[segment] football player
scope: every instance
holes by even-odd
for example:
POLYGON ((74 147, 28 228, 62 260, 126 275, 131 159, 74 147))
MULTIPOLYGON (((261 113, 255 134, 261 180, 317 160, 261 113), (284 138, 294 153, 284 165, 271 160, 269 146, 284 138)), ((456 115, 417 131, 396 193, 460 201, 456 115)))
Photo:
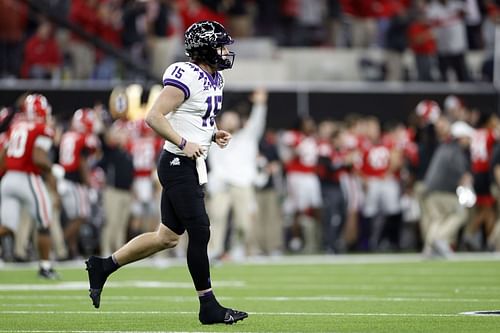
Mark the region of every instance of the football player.
POLYGON ((180 235, 187 231, 189 238, 187 253, 187 264, 200 302, 199 319, 202 324, 212 324, 219 323, 232 324, 247 317, 247 313, 223 307, 218 302, 212 290, 207 249, 210 235, 209 220, 205 209, 204 196, 202 185, 207 182, 205 159, 212 142, 216 142, 220 147, 225 147, 232 136, 227 132, 216 128, 215 117, 221 109, 224 79, 220 71, 233 67, 234 53, 228 51, 227 45, 233 44, 233 40, 222 25, 214 21, 200 21, 190 26, 185 33, 185 51, 192 61, 174 63, 167 68, 163 76, 164 87, 146 117, 146 121, 165 141, 164 148, 159 159, 158 174, 162 186, 161 209, 161 223, 156 232, 143 233, 130 241, 107 258, 91 257, 86 261, 90 285, 90 296, 95 307, 99 307, 102 289, 108 276, 122 266, 149 256, 159 251, 177 246, 180 235))
MULTIPOLYGON (((49 260, 51 245, 49 227, 52 217, 52 203, 46 186, 42 178, 43 173, 48 179, 54 175, 61 177, 64 172, 60 165, 53 164, 49 158, 48 152, 52 145, 53 131, 47 124, 51 114, 51 108, 45 96, 38 94, 31 94, 26 97, 23 107, 24 117, 13 124, 9 132, 9 142, 5 154, 5 163, 6 173, 2 180, 0 188, 2 197, 1 214, 0 236, 12 233, 16 231, 20 222, 20 212, 23 207, 27 209, 33 219, 37 222, 38 232, 38 248, 40 259, 39 277, 51 279, 57 278, 57 274, 54 270, 49 260)), ((48 181, 49 184, 55 184, 55 181, 48 181)))
POLYGON ((163 143, 162 139, 156 135, 154 131, 150 128, 142 118, 132 123, 135 130, 133 132, 133 139, 129 140, 127 147, 133 158, 134 170, 134 181, 133 185, 134 201, 132 205, 132 214, 133 218, 130 227, 132 233, 136 235, 144 231, 150 231, 156 229, 157 223, 157 199, 155 195, 155 181, 153 174, 156 168, 156 162, 163 143))
POLYGON ((75 257, 78 253, 78 237, 81 224, 85 222, 90 216, 90 203, 88 195, 88 189, 90 182, 90 166, 88 160, 89 156, 97 150, 99 142, 95 132, 97 132, 99 121, 95 111, 89 108, 83 108, 75 111, 72 118, 70 130, 66 132, 62 135, 59 147, 59 163, 65 168, 65 179, 60 181, 58 185, 58 189, 64 211, 68 220, 64 229, 64 237, 68 245, 70 257, 75 257))

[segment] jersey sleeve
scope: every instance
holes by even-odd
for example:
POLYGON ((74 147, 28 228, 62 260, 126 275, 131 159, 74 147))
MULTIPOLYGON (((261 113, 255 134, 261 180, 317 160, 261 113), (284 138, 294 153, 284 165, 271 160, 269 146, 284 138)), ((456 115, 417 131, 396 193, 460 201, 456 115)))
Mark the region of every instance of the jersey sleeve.
POLYGON ((196 74, 190 66, 186 63, 181 62, 177 62, 169 66, 165 71, 163 75, 163 85, 166 86, 170 85, 182 90, 186 99, 190 98, 191 92, 190 86, 195 78, 196 74))
POLYGON ((49 137, 47 138, 53 139, 55 135, 55 133, 54 129, 44 124, 37 124, 38 130, 39 135, 49 137))
POLYGON ((52 146, 53 142, 53 139, 55 135, 54 130, 50 127, 44 124, 37 124, 37 126, 34 133, 35 137, 34 145, 46 151, 49 151, 52 146))
POLYGON ((84 138, 84 147, 89 153, 94 152, 98 149, 100 148, 100 142, 97 136, 93 135, 86 135, 84 138))

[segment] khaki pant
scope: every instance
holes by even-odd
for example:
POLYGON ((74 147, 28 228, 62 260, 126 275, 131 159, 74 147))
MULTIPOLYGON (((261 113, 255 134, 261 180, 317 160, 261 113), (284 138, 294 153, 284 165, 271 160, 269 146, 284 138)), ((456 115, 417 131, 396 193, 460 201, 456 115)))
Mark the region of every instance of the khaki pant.
POLYGON ((429 211, 425 203, 426 195, 426 187, 424 183, 419 181, 414 184, 414 193, 419 205, 421 213, 420 220, 420 230, 423 241, 424 240, 428 232, 430 225, 429 211))
POLYGON ((131 191, 125 190, 121 190, 111 187, 107 187, 104 191, 103 196, 103 200, 105 219, 101 237, 101 254, 104 256, 108 256, 125 244, 127 231, 131 209, 132 199, 131 191))
POLYGON ((424 205, 428 215, 428 222, 429 224, 427 232, 425 235, 425 245, 429 246, 436 241, 445 241, 450 244, 455 242, 460 228, 467 220, 467 210, 459 204, 456 194, 447 192, 431 192, 424 200, 424 205))
POLYGON ((258 244, 263 253, 268 254, 275 254, 281 252, 283 249, 283 219, 280 208, 278 193, 273 189, 266 189, 268 190, 257 191, 256 195, 258 210, 255 226, 256 238, 258 244))
POLYGON ((496 185, 491 186, 491 191, 496 200, 496 218, 495 225, 491 233, 488 238, 487 242, 489 247, 494 250, 496 251, 500 251, 500 188, 496 185))
POLYGON ((255 192, 253 186, 246 187, 228 186, 226 191, 223 191, 212 194, 209 204, 209 214, 211 226, 211 237, 209 245, 210 253, 216 256, 224 253, 224 247, 227 230, 228 217, 231 209, 233 210, 233 224, 234 228, 231 240, 231 250, 239 245, 243 245, 247 255, 255 253, 256 244, 253 223, 256 211, 255 192))
POLYGON ((72 41, 68 50, 72 58, 73 70, 73 79, 87 79, 91 78, 94 69, 95 63, 95 51, 94 47, 84 42, 78 41, 72 41))
POLYGON ((399 52, 388 50, 387 49, 385 53, 386 59, 386 69, 387 67, 386 81, 403 81, 403 54, 399 52))
POLYGON ((377 35, 377 29, 376 20, 369 18, 361 18, 351 17, 351 27, 352 47, 357 48, 367 48, 373 46, 375 43, 377 35))

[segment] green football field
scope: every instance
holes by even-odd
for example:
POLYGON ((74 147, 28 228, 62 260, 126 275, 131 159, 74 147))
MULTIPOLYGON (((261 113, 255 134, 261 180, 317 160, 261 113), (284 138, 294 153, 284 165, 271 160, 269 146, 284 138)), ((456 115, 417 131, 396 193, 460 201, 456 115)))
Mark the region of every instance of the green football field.
POLYGON ((83 262, 61 265, 57 268, 63 278, 59 281, 45 281, 36 277, 34 266, 18 266, 10 264, 0 264, 0 332, 234 332, 475 332, 500 332, 500 315, 469 315, 465 312, 500 310, 500 257, 492 255, 463 255, 449 261, 426 261, 416 255, 372 256, 348 255, 342 256, 287 257, 271 260, 256 260, 242 264, 224 264, 212 268, 212 278, 215 292, 222 304, 249 312, 249 318, 232 326, 202 326, 197 319, 198 302, 184 261, 174 261, 166 267, 159 267, 151 260, 122 268, 109 279, 103 293, 100 309, 93 309, 87 292, 88 286, 83 262))

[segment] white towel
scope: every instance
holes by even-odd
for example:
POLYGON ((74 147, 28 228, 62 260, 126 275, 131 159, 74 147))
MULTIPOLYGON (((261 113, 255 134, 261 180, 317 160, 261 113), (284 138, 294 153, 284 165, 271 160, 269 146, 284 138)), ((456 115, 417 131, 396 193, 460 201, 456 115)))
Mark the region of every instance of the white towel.
POLYGON ((207 183, 208 179, 206 166, 205 159, 202 157, 198 157, 196 160, 196 169, 198 174, 199 184, 202 185, 207 183))

